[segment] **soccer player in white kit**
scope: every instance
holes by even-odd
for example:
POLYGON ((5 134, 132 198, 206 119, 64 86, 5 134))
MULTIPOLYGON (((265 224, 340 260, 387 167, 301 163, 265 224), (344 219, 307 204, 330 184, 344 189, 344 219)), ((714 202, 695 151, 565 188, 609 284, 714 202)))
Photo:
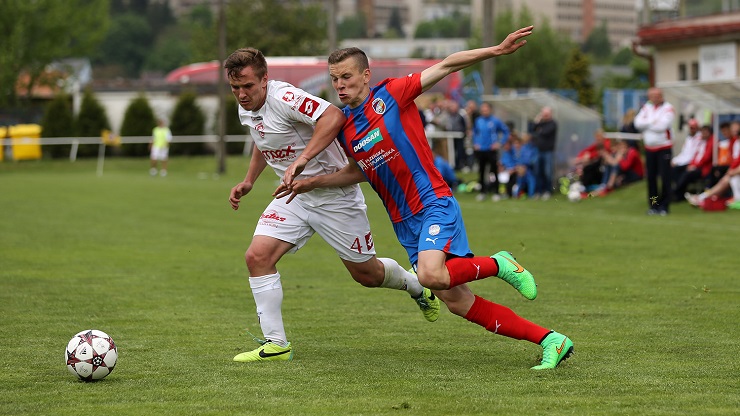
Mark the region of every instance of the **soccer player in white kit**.
MULTIPOLYGON (((264 211, 259 220, 245 258, 250 275, 249 279, 264 340, 257 349, 236 355, 234 361, 292 360, 293 350, 284 330, 281 309, 283 295, 277 263, 283 255, 299 250, 317 232, 337 253, 354 280, 366 287, 383 287, 407 291, 418 304, 427 320, 434 321, 438 318, 440 303, 430 290, 421 286, 414 274, 408 272, 393 259, 376 257, 363 195, 358 184, 344 187, 323 188, 299 195, 290 205, 281 200, 273 200, 264 211)), ((337 140, 317 154, 304 150, 311 139, 330 140, 336 137, 345 120, 343 112, 328 102, 284 82, 268 79, 266 59, 258 49, 244 48, 233 52, 224 63, 231 89, 239 104, 239 116, 242 124, 249 127, 254 146, 248 170, 244 180, 232 188, 229 201, 234 210, 238 209, 241 198, 250 192, 255 181, 268 164, 281 179, 287 168, 298 158, 309 160, 299 179, 338 171, 349 163, 337 140)))

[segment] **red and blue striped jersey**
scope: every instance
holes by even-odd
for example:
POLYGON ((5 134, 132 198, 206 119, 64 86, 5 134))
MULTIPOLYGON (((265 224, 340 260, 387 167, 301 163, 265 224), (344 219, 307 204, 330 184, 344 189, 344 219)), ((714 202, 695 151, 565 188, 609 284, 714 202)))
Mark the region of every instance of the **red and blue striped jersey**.
POLYGON ((433 162, 433 155, 428 143, 418 109, 413 100, 422 93, 420 73, 415 73, 402 78, 390 78, 382 81, 370 90, 370 94, 361 105, 353 109, 346 106, 343 110, 347 118, 338 138, 346 153, 356 161, 371 185, 383 202, 393 223, 400 222, 418 213, 431 202, 443 197, 452 196, 452 192, 433 162))

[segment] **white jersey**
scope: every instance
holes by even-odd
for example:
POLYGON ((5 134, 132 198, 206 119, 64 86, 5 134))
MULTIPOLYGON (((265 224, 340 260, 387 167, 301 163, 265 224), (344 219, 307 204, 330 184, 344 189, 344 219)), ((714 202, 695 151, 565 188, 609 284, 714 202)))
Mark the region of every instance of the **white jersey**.
MULTIPOLYGON (((287 169, 305 149, 313 134, 316 121, 331 104, 292 85, 281 81, 271 80, 267 82, 266 101, 258 111, 247 111, 239 106, 239 116, 242 125, 249 127, 252 139, 268 164, 281 179, 284 175, 287 169)), ((336 140, 308 162, 304 170, 296 179, 301 179, 336 172, 348 164, 347 157, 336 140)), ((359 189, 359 184, 343 188, 320 188, 304 194, 299 194, 297 198, 310 205, 318 205, 335 198, 346 196, 347 192, 353 192, 359 189)))

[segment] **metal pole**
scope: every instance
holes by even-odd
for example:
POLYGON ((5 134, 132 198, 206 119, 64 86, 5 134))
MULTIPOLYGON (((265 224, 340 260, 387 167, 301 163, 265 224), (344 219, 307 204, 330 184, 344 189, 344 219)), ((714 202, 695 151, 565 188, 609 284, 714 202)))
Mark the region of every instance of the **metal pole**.
POLYGON ((337 31, 337 18, 338 0, 328 0, 328 7, 329 9, 327 26, 328 30, 328 54, 330 54, 338 48, 337 31))
MULTIPOLYGON (((493 16, 494 0, 483 0, 483 12, 482 37, 483 47, 488 47, 492 46, 494 29, 493 16)), ((495 84, 495 76, 494 59, 487 59, 482 62, 483 92, 484 95, 488 95, 493 94, 493 88, 495 84)))
POLYGON ((218 84, 217 88, 219 104, 218 131, 219 139, 217 148, 218 158, 218 164, 217 171, 220 175, 226 172, 226 101, 225 77, 222 66, 226 58, 225 47, 226 49, 226 26, 224 4, 224 0, 219 0, 219 13, 218 22, 219 26, 218 39, 218 51, 220 64, 218 70, 218 84))

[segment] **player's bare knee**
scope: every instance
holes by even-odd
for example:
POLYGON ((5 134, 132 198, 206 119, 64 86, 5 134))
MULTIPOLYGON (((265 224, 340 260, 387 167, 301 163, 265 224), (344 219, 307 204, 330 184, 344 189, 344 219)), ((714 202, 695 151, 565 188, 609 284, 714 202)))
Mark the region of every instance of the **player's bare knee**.
POLYGON ((432 270, 426 269, 419 267, 416 272, 420 284, 425 287, 435 290, 443 290, 448 288, 449 283, 443 274, 436 272, 432 270))
POLYGON ((248 249, 245 253, 245 260, 247 267, 250 271, 260 269, 270 265, 269 263, 271 262, 270 257, 267 253, 260 253, 259 251, 255 250, 248 249))

